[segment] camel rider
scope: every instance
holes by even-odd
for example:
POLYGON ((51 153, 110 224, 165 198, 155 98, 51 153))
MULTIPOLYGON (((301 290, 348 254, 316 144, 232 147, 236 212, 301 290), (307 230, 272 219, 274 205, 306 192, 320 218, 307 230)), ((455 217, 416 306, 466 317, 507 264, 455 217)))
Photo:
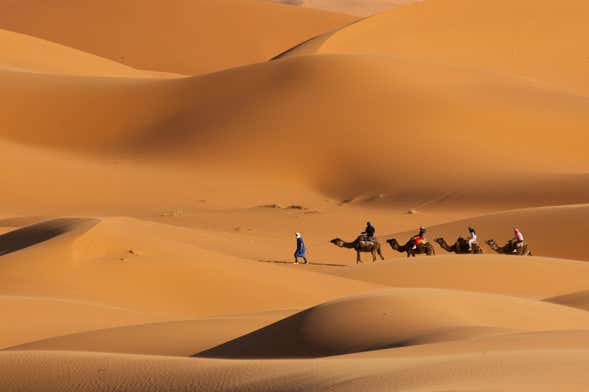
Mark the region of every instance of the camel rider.
POLYGON ((372 222, 367 222, 367 225, 365 229, 361 234, 364 235, 367 241, 374 241, 375 229, 375 227, 370 223, 372 222))
POLYGON ((469 233, 469 236, 467 240, 468 241, 469 251, 472 251, 472 247, 474 243, 475 244, 477 240, 477 235, 475 230, 473 227, 469 227, 468 229, 469 233))
POLYGON ((428 242, 425 238, 425 235, 426 231, 425 227, 421 226, 417 235, 413 237, 414 241, 414 244, 413 249, 415 249, 420 245, 426 244, 428 242))
POLYGON ((514 228, 514 239, 513 237, 514 245, 514 252, 515 252, 523 246, 524 241, 524 237, 520 230, 518 228, 514 228))

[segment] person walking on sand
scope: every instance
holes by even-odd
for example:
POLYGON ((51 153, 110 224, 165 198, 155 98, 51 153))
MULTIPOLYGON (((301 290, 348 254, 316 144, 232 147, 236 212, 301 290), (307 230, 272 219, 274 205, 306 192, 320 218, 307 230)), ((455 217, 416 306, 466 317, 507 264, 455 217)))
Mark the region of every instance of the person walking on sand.
POLYGON ((298 258, 302 258, 304 260, 304 264, 308 264, 308 262, 306 256, 306 249, 303 238, 299 232, 295 234, 297 242, 296 249, 296 250, 294 254, 294 258, 295 258, 294 264, 299 264, 298 259, 298 258))

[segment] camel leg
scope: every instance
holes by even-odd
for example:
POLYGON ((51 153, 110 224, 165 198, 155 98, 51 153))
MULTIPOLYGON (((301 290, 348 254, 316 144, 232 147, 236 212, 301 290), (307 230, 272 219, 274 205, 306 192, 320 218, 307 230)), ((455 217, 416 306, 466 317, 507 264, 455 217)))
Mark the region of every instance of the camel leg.
POLYGON ((371 252, 373 260, 372 259, 373 263, 376 262, 376 252, 377 251, 373 250, 371 252))
POLYGON ((356 264, 360 264, 361 262, 360 252, 361 251, 357 250, 357 257, 356 264))
POLYGON ((380 248, 379 247, 377 251, 379 256, 380 256, 381 260, 384 260, 384 257, 383 256, 380 248))

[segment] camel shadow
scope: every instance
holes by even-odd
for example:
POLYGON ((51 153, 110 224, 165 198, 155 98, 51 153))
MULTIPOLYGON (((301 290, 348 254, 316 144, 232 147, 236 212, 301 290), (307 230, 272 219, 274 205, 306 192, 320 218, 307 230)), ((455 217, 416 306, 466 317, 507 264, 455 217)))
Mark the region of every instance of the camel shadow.
MULTIPOLYGON (((308 265, 322 266, 339 267, 348 267, 348 265, 341 264, 327 263, 313 262, 309 262, 308 265)), ((259 259, 258 262, 266 263, 285 264, 293 264, 293 261, 279 260, 271 260, 259 259)))

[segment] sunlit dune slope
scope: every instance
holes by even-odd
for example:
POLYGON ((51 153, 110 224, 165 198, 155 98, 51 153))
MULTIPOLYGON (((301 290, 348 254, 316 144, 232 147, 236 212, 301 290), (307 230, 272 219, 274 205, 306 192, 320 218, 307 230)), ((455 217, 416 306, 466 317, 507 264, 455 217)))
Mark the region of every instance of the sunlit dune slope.
MULTIPOLYGON (((249 261, 198 245, 199 233, 182 228, 124 218, 106 218, 85 232, 71 231, 3 256, 0 265, 0 294, 42 296, 94 302, 159 315, 162 319, 173 320, 224 314, 237 314, 279 309, 302 308, 340 296, 370 290, 375 285, 299 270, 289 271, 286 281, 283 267, 249 261)), ((39 230, 29 230, 35 234, 39 230)))
POLYGON ((542 297, 560 295, 585 288, 589 272, 589 265, 585 262, 535 257, 511 257, 499 255, 463 255, 459 256, 443 255, 434 257, 421 257, 415 260, 404 258, 396 260, 356 266, 344 269, 335 269, 329 272, 339 276, 396 287, 426 287, 464 290, 525 296, 542 297))
POLYGON ((361 16, 366 16, 389 9, 393 7, 418 1, 421 0, 266 0, 292 5, 303 6, 311 8, 315 8, 344 13, 361 16))
POLYGON ((406 5, 361 21, 291 51, 286 55, 345 53, 378 53, 436 63, 487 70, 504 74, 513 74, 544 81, 580 94, 589 95, 589 79, 586 54, 578 45, 582 37, 589 36, 589 25, 585 22, 589 11, 589 3, 583 0, 563 0, 556 8, 551 0, 522 0, 518 1, 502 0, 489 2, 464 0, 435 0, 406 5))
POLYGON ((0 29, 0 70, 13 70, 29 72, 59 74, 93 76, 126 77, 148 77, 162 76, 166 74, 137 70, 125 65, 74 49, 33 37, 0 29))
POLYGON ((126 392, 138 392, 148 389, 161 390, 171 389, 179 391, 252 391, 269 392, 292 390, 293 385, 306 391, 329 391, 390 390, 392 386, 399 391, 421 390, 483 390, 520 391, 524 389, 546 392, 554 391, 555 385, 568 391, 585 391, 586 364, 589 359, 588 350, 551 350, 479 353, 474 354, 434 357, 418 361, 414 359, 359 359, 252 361, 231 361, 107 354, 59 352, 0 352, 0 388, 7 390, 19 387, 28 391, 68 392, 83 389, 94 392, 115 390, 124 382, 126 392))
POLYGON ((589 328, 589 313, 581 310, 513 297, 457 291, 447 291, 436 289, 394 289, 341 299, 314 307, 247 335, 198 354, 198 356, 232 358, 281 358, 325 356, 457 339, 472 335, 502 332, 513 330, 532 331, 589 328))
POLYGON ((535 351, 554 350, 583 350, 589 347, 589 331, 585 330, 566 330, 499 333, 476 337, 471 337, 466 339, 454 340, 372 351, 348 354, 340 356, 344 358, 407 358, 422 359, 434 356, 444 357, 454 355, 496 352, 519 352, 526 351, 531 354, 535 351))
POLYGON ((304 40, 346 24, 356 19, 351 16, 334 14, 322 11, 251 0, 196 0, 190 1, 176 0, 164 2, 156 0, 147 0, 86 2, 25 0, 7 0, 0 3, 0 28, 21 32, 72 47, 137 68, 189 74, 203 73, 250 63, 264 61, 304 40))
POLYGON ((53 298, 51 296, 39 297, 0 295, 0 309, 2 309, 2 322, 0 326, 0 349, 15 345, 56 336, 132 324, 156 320, 159 318, 126 309, 102 305, 95 303, 75 301, 53 298))
POLYGON ((203 351, 263 327, 290 315, 296 311, 279 311, 223 317, 128 326, 119 328, 111 328, 62 336, 36 341, 29 343, 9 348, 16 351, 27 350, 47 350, 104 352, 177 356, 190 356, 197 352, 203 351))
MULTIPOLYGON (((414 199, 429 200, 457 190, 499 195, 517 179, 523 189, 529 178, 518 174, 538 171, 585 172, 589 169, 586 158, 587 144, 584 133, 589 121, 589 103, 586 99, 558 91, 532 81, 375 56, 338 55, 303 57, 245 67, 195 78, 157 80, 135 79, 96 79, 3 72, 0 76, 3 84, 0 110, 4 123, 0 136, 24 142, 61 148, 157 159, 167 159, 210 167, 253 170, 257 176, 278 175, 282 178, 297 177, 334 196, 343 197, 369 192, 402 191, 414 199), (415 180, 415 167, 419 167, 419 181, 415 180)), ((586 201, 586 193, 582 187, 565 196, 546 204, 586 201)))

